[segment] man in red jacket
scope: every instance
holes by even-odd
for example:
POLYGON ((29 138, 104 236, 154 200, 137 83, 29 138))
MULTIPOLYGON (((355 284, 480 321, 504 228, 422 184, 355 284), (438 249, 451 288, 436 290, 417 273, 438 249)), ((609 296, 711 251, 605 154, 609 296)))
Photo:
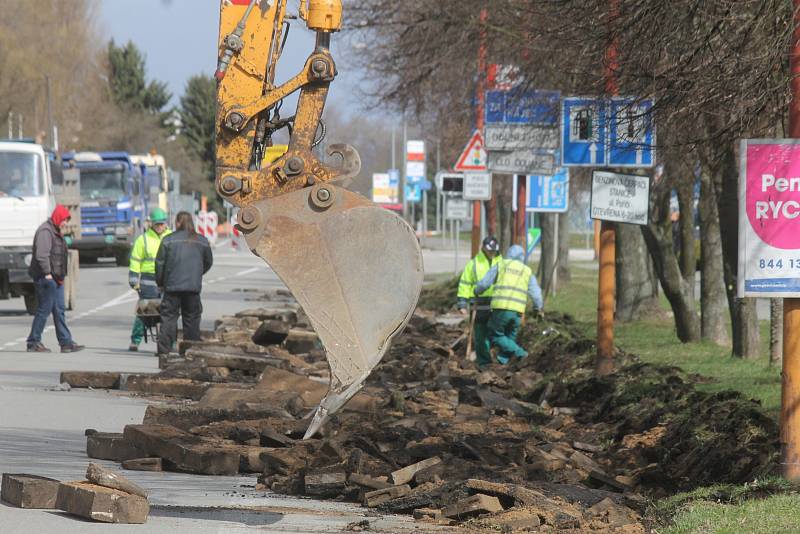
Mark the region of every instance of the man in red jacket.
POLYGON ((52 314, 57 338, 63 353, 75 352, 85 348, 75 343, 65 321, 65 311, 63 283, 67 273, 67 246, 61 231, 63 227, 70 218, 69 209, 57 204, 50 218, 37 229, 34 238, 32 260, 28 272, 34 281, 38 305, 34 318, 30 334, 27 340, 27 352, 51 352, 42 344, 41 339, 48 315, 52 314))

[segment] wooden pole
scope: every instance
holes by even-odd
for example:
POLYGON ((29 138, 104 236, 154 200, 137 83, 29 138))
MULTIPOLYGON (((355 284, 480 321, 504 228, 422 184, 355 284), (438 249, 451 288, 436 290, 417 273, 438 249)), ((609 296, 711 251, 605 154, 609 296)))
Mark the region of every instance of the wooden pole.
POLYGON ((609 374, 613 371, 614 361, 614 319, 615 297, 615 238, 616 234, 613 222, 603 221, 601 225, 600 238, 598 297, 597 340, 597 355, 595 369, 597 374, 601 376, 609 374))
MULTIPOLYGON (((595 371, 597 375, 601 376, 613 373, 614 361, 614 321, 616 280, 615 269, 615 243, 616 235, 614 222, 602 221, 600 231, 599 274, 598 279, 597 350, 595 365, 595 371)), ((612 27, 610 27, 610 39, 606 50, 605 69, 606 94, 613 96, 619 92, 616 76, 616 72, 618 68, 618 42, 612 27)), ((609 0, 610 6, 611 24, 615 23, 619 13, 619 0, 609 0)))
POLYGON ((527 202, 526 185, 526 175, 514 175, 518 185, 517 190, 517 211, 515 215, 515 243, 525 248, 526 244, 527 231, 526 224, 526 206, 527 202))
MULTIPOLYGON (((481 27, 479 33, 478 72, 476 122, 476 127, 479 131, 483 131, 484 125, 485 76, 486 71, 487 49, 487 44, 486 23, 488 19, 488 10, 485 6, 481 11, 480 16, 481 27)), ((471 240, 471 257, 476 256, 480 250, 481 242, 481 227, 482 205, 481 201, 473 201, 473 210, 471 240)))
MULTIPOLYGON (((783 321, 783 362, 780 431, 780 439, 782 447, 781 469, 783 477, 794 482, 800 481, 800 298, 788 298, 784 300, 783 321)), ((800 0, 794 0, 794 27, 790 55, 790 69, 792 98, 789 111, 789 137, 800 138, 800 11, 800 0)))

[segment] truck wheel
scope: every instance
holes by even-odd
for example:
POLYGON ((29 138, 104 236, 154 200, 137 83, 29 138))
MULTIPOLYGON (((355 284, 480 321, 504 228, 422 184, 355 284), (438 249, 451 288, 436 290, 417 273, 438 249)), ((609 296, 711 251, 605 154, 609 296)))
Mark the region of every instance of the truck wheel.
POLYGON ((26 294, 24 298, 25 307, 28 314, 32 315, 36 312, 38 305, 38 301, 35 294, 30 295, 26 294))
POLYGON ((82 255, 80 257, 80 262, 84 264, 96 264, 98 261, 98 257, 96 256, 82 255))
POLYGON ((115 256, 116 264, 116 265, 120 267, 127 266, 129 265, 129 257, 127 252, 122 252, 124 253, 119 253, 115 256))

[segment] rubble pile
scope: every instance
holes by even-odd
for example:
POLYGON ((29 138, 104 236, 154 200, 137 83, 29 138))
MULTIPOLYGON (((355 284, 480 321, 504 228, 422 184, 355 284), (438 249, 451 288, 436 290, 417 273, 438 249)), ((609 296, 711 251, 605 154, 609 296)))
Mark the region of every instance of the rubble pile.
MULTIPOLYGON (((160 374, 102 378, 120 389, 175 398, 170 403, 149 406, 142 424, 126 426, 121 433, 87 432, 87 455, 117 461, 128 469, 173 470, 205 474, 258 473, 258 488, 280 493, 356 501, 382 512, 412 514, 418 520, 449 524, 468 520, 470 527, 510 530, 644 532, 641 516, 646 497, 707 482, 743 480, 772 468, 776 435, 774 424, 752 403, 735 394, 701 395, 678 370, 643 365, 630 355, 619 354, 620 371, 601 380, 592 375, 593 344, 569 318, 550 314, 545 321, 527 321, 521 337, 530 357, 512 364, 479 370, 466 358, 464 329, 438 324, 436 314, 419 308, 406 329, 368 379, 365 386, 313 439, 302 441, 312 411, 327 391, 328 364, 306 317, 287 292, 273 290, 256 308, 217 320, 215 331, 199 342, 180 342, 178 355, 160 361, 160 374)), ((85 373, 64 374, 71 387, 88 387, 85 373)))

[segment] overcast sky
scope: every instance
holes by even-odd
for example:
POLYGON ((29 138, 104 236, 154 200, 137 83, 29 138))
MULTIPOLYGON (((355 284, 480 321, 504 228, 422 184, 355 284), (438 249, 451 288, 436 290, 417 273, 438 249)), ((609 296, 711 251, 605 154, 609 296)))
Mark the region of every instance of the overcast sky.
MULTIPOLYGON (((187 79, 191 76, 200 73, 212 74, 216 66, 219 11, 219 0, 102 0, 102 24, 109 37, 122 44, 132 40, 145 54, 148 78, 167 82, 175 104, 183 92, 187 79)), ((277 73, 278 81, 284 81, 297 72, 313 48, 314 42, 313 33, 305 29, 305 24, 294 22, 289 39, 277 73)), ((339 105, 356 103, 353 89, 358 83, 358 75, 340 67, 340 74, 331 86, 330 101, 339 105)), ((333 53, 335 58, 339 55, 334 37, 333 53)), ((293 2, 290 11, 297 8, 293 2)))

